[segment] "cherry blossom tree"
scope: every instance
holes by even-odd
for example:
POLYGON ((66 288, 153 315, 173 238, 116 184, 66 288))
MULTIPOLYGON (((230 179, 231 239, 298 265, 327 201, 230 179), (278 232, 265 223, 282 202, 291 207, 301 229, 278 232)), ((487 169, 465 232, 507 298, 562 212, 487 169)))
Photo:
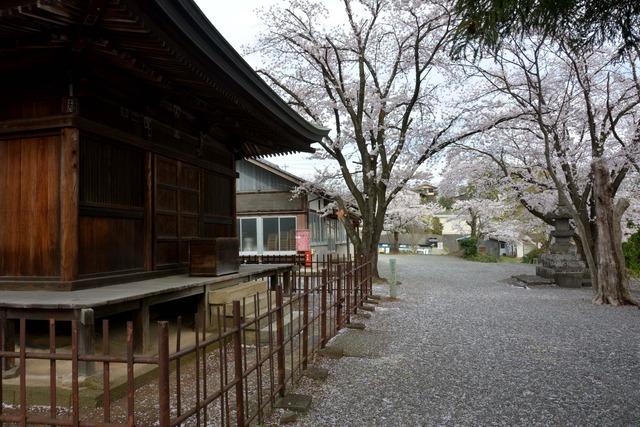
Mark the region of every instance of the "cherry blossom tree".
POLYGON ((518 120, 491 130, 470 142, 458 145, 462 155, 490 159, 502 172, 504 182, 508 184, 521 202, 532 214, 550 224, 554 221, 553 215, 559 204, 569 211, 576 228, 575 240, 589 268, 595 292, 593 302, 601 304, 638 304, 629 292, 624 262, 621 258, 622 222, 629 203, 623 194, 630 195, 639 170, 640 127, 640 82, 638 78, 640 62, 636 53, 630 50, 621 56, 613 47, 605 45, 591 51, 579 51, 565 44, 540 37, 527 37, 511 41, 495 56, 495 60, 465 64, 466 71, 478 79, 477 90, 483 91, 494 99, 499 98, 518 107, 524 113, 518 120))
POLYGON ((501 170, 488 158, 463 152, 452 149, 447 157, 447 162, 438 191, 441 196, 453 201, 450 211, 460 220, 468 225, 471 237, 478 240, 490 238, 511 243, 525 242, 538 245, 541 235, 547 235, 550 227, 523 207, 513 189, 503 178, 501 170))
POLYGON ((490 128, 507 119, 505 115, 496 120, 494 111, 469 109, 471 100, 465 100, 460 79, 447 56, 446 42, 454 26, 450 3, 437 1, 361 0, 335 0, 328 2, 313 0, 289 0, 284 7, 274 6, 261 12, 266 29, 253 49, 265 60, 260 73, 284 99, 315 123, 331 128, 332 132, 321 144, 317 156, 321 172, 318 181, 324 188, 333 189, 335 180, 340 179, 349 191, 333 194, 342 210, 347 210, 348 203, 356 206, 362 218, 360 235, 348 221, 344 225, 357 253, 371 256, 377 269, 377 248, 389 205, 405 186, 418 183, 423 177, 425 162, 451 144, 490 128))
POLYGON ((423 204, 419 193, 410 189, 406 188, 399 192, 389 205, 387 210, 384 229, 392 233, 393 237, 393 245, 391 249, 391 253, 399 253, 399 234, 404 233, 413 234, 418 230, 424 231, 426 224, 425 222, 434 211, 433 204, 423 204))

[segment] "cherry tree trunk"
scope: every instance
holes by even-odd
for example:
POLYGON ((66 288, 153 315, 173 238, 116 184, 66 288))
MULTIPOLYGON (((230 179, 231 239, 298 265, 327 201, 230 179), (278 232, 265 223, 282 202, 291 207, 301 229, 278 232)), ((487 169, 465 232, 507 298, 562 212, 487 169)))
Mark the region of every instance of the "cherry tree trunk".
POLYGON ((378 270, 378 247, 380 239, 383 221, 378 221, 375 217, 373 218, 363 215, 362 228, 362 232, 359 245, 355 246, 356 256, 366 256, 372 260, 372 273, 374 280, 378 280, 380 278, 378 270))
POLYGON ((399 233, 398 231, 394 231, 393 234, 393 242, 390 253, 391 252, 393 254, 398 254, 399 252, 399 233))
POLYGON ((628 304, 638 305, 637 301, 631 295, 629 291, 629 281, 622 249, 622 239, 621 222, 622 216, 630 203, 625 199, 619 200, 614 208, 613 193, 609 169, 605 160, 599 159, 592 164, 592 170, 594 178, 593 192, 595 203, 595 227, 596 233, 594 253, 596 271, 591 273, 596 280, 593 302, 597 304, 623 305, 628 304))
POLYGON ((372 263, 372 274, 374 281, 376 281, 380 280, 380 278, 378 270, 378 252, 377 247, 375 248, 370 250, 368 256, 372 263))

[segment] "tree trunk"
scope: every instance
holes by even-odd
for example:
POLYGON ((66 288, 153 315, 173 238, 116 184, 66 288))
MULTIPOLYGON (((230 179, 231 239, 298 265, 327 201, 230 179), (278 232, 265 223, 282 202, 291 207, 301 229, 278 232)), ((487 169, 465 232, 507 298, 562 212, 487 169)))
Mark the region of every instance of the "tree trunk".
POLYGON ((379 282, 380 278, 378 270, 378 255, 377 244, 376 247, 371 250, 368 255, 368 256, 371 260, 372 264, 372 276, 374 280, 379 282))
POLYGON ((380 240, 382 229, 383 221, 378 221, 378 218, 368 218, 363 214, 362 229, 362 234, 359 245, 355 248, 355 256, 364 256, 372 258, 372 275, 374 280, 378 280, 380 278, 378 270, 378 247, 380 240))
POLYGON ((397 254, 400 252, 399 249, 399 233, 398 231, 394 231, 393 234, 393 241, 390 253, 393 254, 397 254))
POLYGON ((478 215, 471 209, 469 209, 469 211, 471 219, 467 223, 470 227, 470 237, 475 239, 479 239, 479 224, 478 215))
POLYGON ((622 250, 621 218, 630 203, 625 199, 618 201, 614 209, 613 202, 613 193, 609 169, 605 160, 599 159, 592 164, 592 170, 594 177, 593 193, 595 202, 595 222, 596 234, 594 255, 597 270, 595 274, 597 281, 596 292, 592 302, 599 304, 623 305, 628 304, 638 305, 638 301, 629 292, 629 282, 622 250))

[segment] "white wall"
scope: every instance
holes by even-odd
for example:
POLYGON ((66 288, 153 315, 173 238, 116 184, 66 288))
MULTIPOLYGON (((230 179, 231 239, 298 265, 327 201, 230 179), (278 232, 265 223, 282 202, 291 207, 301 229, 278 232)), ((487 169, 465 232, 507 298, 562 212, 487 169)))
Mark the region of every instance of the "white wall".
POLYGON ((442 235, 449 235, 454 234, 461 235, 468 234, 472 231, 469 226, 464 219, 459 217, 455 215, 445 214, 438 214, 434 215, 439 219, 443 227, 442 235))

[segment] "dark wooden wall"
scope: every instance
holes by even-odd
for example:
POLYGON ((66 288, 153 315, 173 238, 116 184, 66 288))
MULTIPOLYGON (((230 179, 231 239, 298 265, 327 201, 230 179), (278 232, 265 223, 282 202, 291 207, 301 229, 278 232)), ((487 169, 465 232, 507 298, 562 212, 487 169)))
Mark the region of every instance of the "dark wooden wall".
POLYGON ((235 164, 231 139, 225 136, 226 145, 207 133, 209 126, 202 116, 189 111, 190 104, 159 89, 139 82, 121 72, 96 63, 90 67, 71 70, 53 67, 50 73, 41 73, 39 67, 6 71, 0 63, 0 162, 0 288, 17 289, 36 286, 65 289, 111 283, 109 277, 143 277, 161 270, 165 274, 186 270, 189 240, 202 237, 235 236, 235 164))
POLYGON ((144 154, 141 150, 122 144, 102 142, 81 133, 79 180, 80 184, 79 207, 78 249, 79 257, 79 274, 83 275, 110 272, 142 271, 144 267, 144 207, 145 199, 144 154))
POLYGON ((59 258, 60 218, 59 206, 61 145, 59 135, 0 140, 0 276, 51 277, 59 276, 60 272, 59 258))
POLYGON ((155 222, 156 226, 155 263, 157 268, 174 267, 188 263, 188 246, 190 240, 203 237, 232 237, 234 232, 233 221, 233 210, 234 198, 231 178, 184 162, 155 155, 155 222))

